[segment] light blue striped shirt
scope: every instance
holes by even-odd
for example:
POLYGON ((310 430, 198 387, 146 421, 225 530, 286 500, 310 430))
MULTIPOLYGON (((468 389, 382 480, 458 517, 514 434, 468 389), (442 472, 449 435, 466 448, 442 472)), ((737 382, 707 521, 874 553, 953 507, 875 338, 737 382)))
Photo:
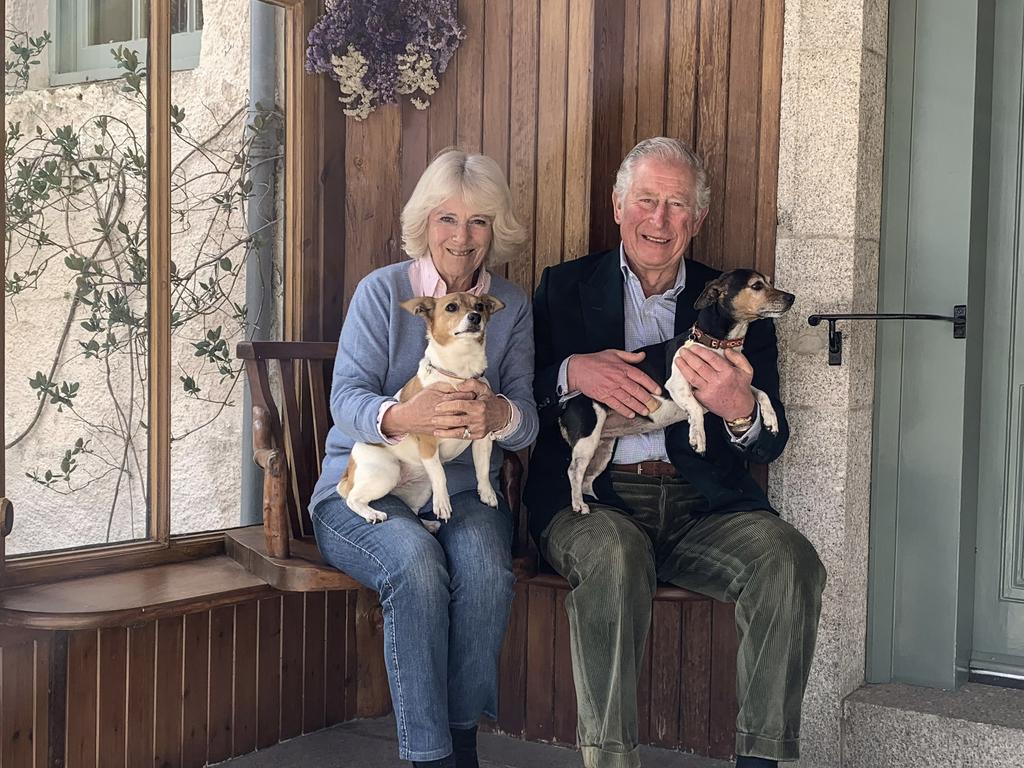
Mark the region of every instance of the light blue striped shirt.
MULTIPOLYGON (((630 268, 620 242, 620 265, 624 278, 624 295, 625 347, 628 352, 673 338, 677 299, 685 287, 686 276, 685 261, 681 259, 674 286, 662 294, 646 297, 639 279, 630 268)), ((644 434, 619 437, 612 460, 615 464, 628 464, 651 460, 668 461, 664 430, 656 430, 644 434)), ((726 431, 731 440, 745 446, 755 441, 760 432, 761 424, 759 408, 754 423, 741 437, 726 431)), ((564 393, 563 402, 579 392, 567 392, 567 359, 561 364, 557 386, 559 394, 564 393)))

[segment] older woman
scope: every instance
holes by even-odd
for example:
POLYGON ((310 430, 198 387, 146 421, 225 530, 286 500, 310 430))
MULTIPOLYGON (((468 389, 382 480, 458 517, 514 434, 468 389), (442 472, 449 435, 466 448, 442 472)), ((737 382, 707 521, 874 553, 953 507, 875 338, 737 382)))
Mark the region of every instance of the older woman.
MULTIPOLYGON (((445 465, 453 516, 432 536, 404 503, 391 494, 372 504, 389 517, 373 526, 349 509, 335 490, 354 442, 394 442, 411 433, 453 437, 494 435, 499 446, 515 451, 531 445, 539 428, 532 390, 534 352, 530 301, 522 290, 486 268, 516 255, 527 235, 512 212, 510 191, 496 162, 485 156, 449 150, 435 158, 422 175, 402 213, 403 247, 412 260, 375 270, 358 284, 343 327, 334 372, 330 404, 335 424, 327 438, 326 458, 310 504, 317 541, 326 561, 379 592, 384 618, 385 660, 396 719, 400 756, 420 767, 476 768, 476 728, 479 716, 496 714, 498 659, 512 599, 511 516, 503 500, 495 510, 479 501, 470 450, 445 465), (397 393, 414 375, 425 348, 423 320, 402 309, 399 303, 416 296, 440 296, 457 291, 492 294, 506 305, 487 323, 487 382, 467 381, 455 393, 426 388, 406 402, 396 402, 397 393)), ((493 452, 491 470, 494 487, 502 451, 493 452)))

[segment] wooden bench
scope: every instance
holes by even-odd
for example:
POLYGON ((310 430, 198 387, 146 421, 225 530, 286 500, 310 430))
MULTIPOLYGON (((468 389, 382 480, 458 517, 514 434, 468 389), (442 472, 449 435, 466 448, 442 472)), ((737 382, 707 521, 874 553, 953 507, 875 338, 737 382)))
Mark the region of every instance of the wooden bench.
MULTIPOLYGON (((253 574, 276 588, 289 591, 356 589, 359 584, 324 563, 316 548, 306 504, 321 469, 326 436, 331 424, 327 395, 337 344, 324 342, 246 342, 238 345, 237 356, 244 360, 252 398, 254 459, 264 470, 263 526, 226 532, 226 551, 253 574)), ((660 585, 655 598, 653 623, 640 686, 640 734, 643 742, 721 757, 731 757, 734 742, 736 641, 732 607, 670 585, 660 585)), ((575 744, 576 710, 564 602, 569 586, 558 574, 537 571, 537 556, 528 538, 527 512, 521 503, 523 461, 517 454, 506 452, 501 471, 501 489, 513 513, 513 563, 517 578, 516 594, 501 663, 501 697, 497 729, 508 734, 538 740, 575 744)))

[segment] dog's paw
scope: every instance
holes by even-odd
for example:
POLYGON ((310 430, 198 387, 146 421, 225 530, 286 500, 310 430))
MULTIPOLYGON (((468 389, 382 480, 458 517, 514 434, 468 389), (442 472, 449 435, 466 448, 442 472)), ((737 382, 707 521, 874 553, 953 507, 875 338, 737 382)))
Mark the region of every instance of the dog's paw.
POLYGON ((450 499, 447 496, 443 498, 435 498, 433 508, 436 516, 439 520, 446 521, 450 519, 452 510, 450 499))
POLYGON ((582 501, 577 504, 575 502, 573 505, 573 511, 582 514, 589 514, 590 510, 589 506, 586 502, 582 501))
POLYGON ((706 436, 703 429, 695 429, 691 426, 689 433, 689 443, 695 452, 702 455, 706 452, 706 436))
POLYGON ((370 524, 374 524, 386 521, 388 518, 387 514, 371 508, 367 508, 367 510, 355 510, 358 514, 370 524))
POLYGON ((432 534, 436 535, 440 529, 442 523, 437 520, 432 520, 420 518, 420 521, 426 530, 432 534))
POLYGON ((478 488, 478 494, 481 501, 485 504, 491 507, 498 507, 498 500, 497 495, 493 488, 488 486, 487 488, 478 488))

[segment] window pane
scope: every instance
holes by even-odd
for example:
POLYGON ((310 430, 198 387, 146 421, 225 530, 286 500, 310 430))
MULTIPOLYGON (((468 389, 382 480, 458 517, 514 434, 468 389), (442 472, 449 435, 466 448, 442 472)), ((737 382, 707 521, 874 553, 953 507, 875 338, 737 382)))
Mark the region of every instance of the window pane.
POLYGON ((133 0, 89 0, 88 11, 88 44, 92 45, 133 40, 133 0))
POLYGON ((188 12, 189 0, 171 0, 171 28, 172 34, 181 32, 188 31, 188 12))
MULTIPOLYGON (((5 166, 6 185, 5 344, 6 489, 18 512, 14 530, 7 542, 9 553, 34 552, 143 538, 147 535, 147 336, 146 85, 138 58, 131 51, 118 54, 119 79, 81 87, 47 89, 51 31, 47 0, 6 4, 5 24, 7 75, 5 98, 8 126, 5 166)), ((102 0, 104 15, 115 3, 102 0)), ((123 21, 111 13, 110 24, 123 21)))
MULTIPOLYGON (((240 38, 234 20, 248 7, 248 0, 210 4, 211 24, 204 32, 203 54, 198 69, 172 76, 172 101, 176 116, 172 147, 172 255, 176 270, 172 276, 172 363, 171 530, 174 534, 237 526, 243 521, 241 485, 244 467, 252 467, 251 438, 245 434, 246 411, 242 366, 235 356, 236 343, 248 337, 279 338, 280 267, 283 227, 283 89, 281 81, 283 13, 267 3, 254 4, 251 20, 252 33, 240 38)), ((259 519, 259 497, 245 497, 258 506, 250 510, 249 519, 259 519)))

